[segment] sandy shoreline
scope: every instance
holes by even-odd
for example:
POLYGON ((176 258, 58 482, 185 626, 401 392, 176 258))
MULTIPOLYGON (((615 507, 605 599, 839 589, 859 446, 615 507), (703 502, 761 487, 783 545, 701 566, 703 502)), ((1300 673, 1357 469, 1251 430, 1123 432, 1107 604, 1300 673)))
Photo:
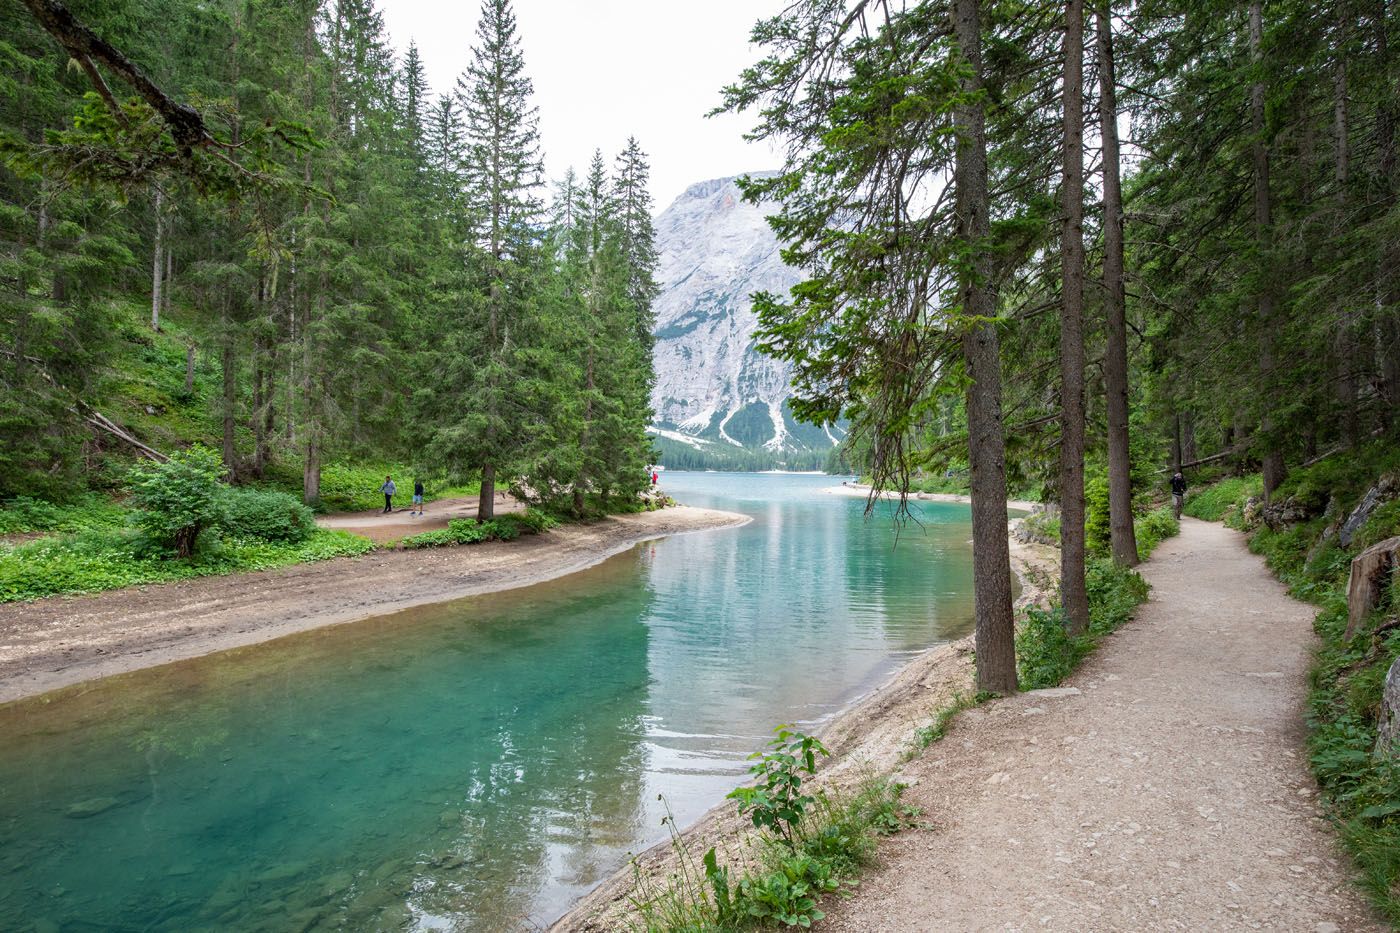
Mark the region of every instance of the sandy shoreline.
POLYGON ((122 589, 88 596, 52 597, 32 602, 0 605, 0 704, 91 680, 253 644, 325 626, 346 623, 421 605, 530 585, 581 571, 644 541, 677 534, 744 525, 751 517, 735 513, 680 506, 659 511, 616 516, 592 524, 563 526, 546 535, 462 547, 412 551, 389 551, 265 571, 122 589))
MULTIPOLYGON (((962 503, 971 504, 971 497, 963 494, 939 493, 920 493, 909 493, 909 500, 962 503)), ((825 493, 867 499, 871 496, 871 487, 861 484, 843 484, 825 489, 825 493)), ((1042 507, 1039 504, 1024 500, 1008 500, 1007 504, 1010 509, 1032 512, 1042 507)), ((886 490, 878 496, 883 500, 897 500, 899 496, 898 492, 886 490)))

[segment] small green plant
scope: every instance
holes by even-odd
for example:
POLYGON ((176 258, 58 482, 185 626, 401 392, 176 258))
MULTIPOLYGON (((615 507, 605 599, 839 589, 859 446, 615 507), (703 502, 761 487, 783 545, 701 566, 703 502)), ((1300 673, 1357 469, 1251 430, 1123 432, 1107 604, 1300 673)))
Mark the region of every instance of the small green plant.
POLYGON ((814 797, 802 792, 803 774, 815 775, 815 756, 830 754, 818 739, 784 725, 777 727, 775 737, 768 744, 768 751, 758 751, 752 757, 758 761, 750 770, 757 780, 754 786, 737 788, 726 797, 739 801, 740 814, 748 814, 754 826, 770 830, 793 854, 797 853, 797 829, 805 811, 816 801, 814 797))
POLYGON ((217 520, 219 529, 230 536, 259 538, 266 541, 289 542, 301 542, 309 538, 316 528, 313 512, 295 497, 284 492, 243 487, 232 487, 222 489, 217 520))
POLYGON ((156 546, 173 549, 177 557, 187 559, 193 554, 196 540, 201 532, 218 520, 223 487, 220 481, 224 466, 218 453, 200 444, 176 453, 165 463, 140 463, 130 470, 130 483, 133 503, 138 509, 135 520, 138 527, 156 546))
POLYGON ((823 894, 836 891, 840 886, 826 861, 803 854, 792 854, 782 860, 777 870, 759 878, 745 878, 740 881, 738 902, 744 915, 759 922, 774 921, 784 925, 808 928, 825 914, 817 907, 817 901, 823 894))

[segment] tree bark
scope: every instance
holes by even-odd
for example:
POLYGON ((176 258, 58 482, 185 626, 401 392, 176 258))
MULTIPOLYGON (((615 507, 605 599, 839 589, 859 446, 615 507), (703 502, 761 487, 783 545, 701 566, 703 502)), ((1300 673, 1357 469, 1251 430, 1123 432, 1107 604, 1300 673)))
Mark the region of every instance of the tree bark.
POLYGON ((987 242, 990 229, 988 179, 984 103, 982 99, 982 68, 979 0, 954 0, 952 7, 953 29, 962 57, 971 70, 960 79, 964 95, 954 111, 957 145, 954 180, 960 236, 973 247, 973 269, 960 286, 964 313, 977 322, 963 337, 963 348, 969 379, 966 401, 969 436, 969 461, 972 506, 976 668, 978 690, 1007 695, 1017 690, 1006 502, 1005 443, 1001 399, 999 339, 991 319, 996 313, 996 297, 991 284, 992 265, 987 242))
POLYGON ((1061 511, 1061 598, 1071 634, 1080 634, 1088 630, 1089 616, 1085 576, 1086 555, 1085 532, 1084 463, 1085 435, 1083 313, 1084 267, 1083 222, 1083 0, 1070 0, 1065 4, 1063 96, 1063 161, 1061 253, 1062 289, 1060 330, 1061 398, 1060 487, 1061 511))
POLYGON ((237 475, 236 425, 237 375, 233 329, 227 297, 222 302, 220 361, 222 377, 222 388, 220 400, 220 411, 222 427, 222 455, 225 467, 231 475, 237 475))
POLYGON ((1195 430, 1194 415, 1189 410, 1180 414, 1181 424, 1181 453, 1183 462, 1188 463, 1197 459, 1198 454, 1195 430))
POLYGON ((153 331, 160 332, 160 319, 162 307, 162 291, 164 268, 165 264, 163 255, 164 245, 163 191, 157 186, 154 201, 155 229, 153 250, 152 273, 151 326, 153 331))
POLYGON ((477 517, 479 521, 491 521, 494 517, 495 479, 495 465, 488 464, 482 468, 481 486, 479 495, 477 517))
MULTIPOLYGON (((1251 87, 1251 125, 1253 136, 1252 155, 1254 182, 1254 217, 1258 262, 1261 267, 1268 264, 1272 243, 1271 199, 1265 104, 1266 89, 1262 77, 1258 77, 1263 61, 1262 38, 1262 0, 1252 0, 1249 10, 1249 41, 1252 61, 1256 69, 1256 78, 1251 87)), ((1259 362, 1264 410, 1260 420, 1261 433, 1264 449, 1262 458, 1264 496, 1266 503, 1287 475, 1283 455, 1273 434, 1273 425, 1270 413, 1274 391, 1275 352, 1274 347, 1276 322, 1275 299, 1267 268, 1259 268, 1260 287, 1257 297, 1259 338, 1259 362)))
POLYGON ((1103 368, 1106 394, 1111 551, 1116 564, 1130 568, 1139 562, 1133 522, 1128 390, 1127 334, 1125 314, 1123 221, 1112 26, 1111 0, 1098 0, 1096 11, 1096 33, 1100 88, 1099 125, 1103 151, 1104 253, 1103 271, 1105 298, 1106 344, 1103 368))

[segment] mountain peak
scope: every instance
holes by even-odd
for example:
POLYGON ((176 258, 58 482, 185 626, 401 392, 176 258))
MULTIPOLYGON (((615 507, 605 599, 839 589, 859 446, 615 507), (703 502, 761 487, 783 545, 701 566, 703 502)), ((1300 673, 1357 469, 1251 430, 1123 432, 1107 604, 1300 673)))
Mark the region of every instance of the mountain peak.
MULTIPOLYGON (((691 186, 657 218, 658 278, 662 290, 656 302, 655 359, 657 381, 652 400, 656 436, 695 451, 764 451, 774 453, 825 451, 839 441, 843 432, 797 423, 790 410, 792 366, 764 355, 756 348, 758 323, 751 296, 760 290, 784 295, 802 276, 782 262, 778 243, 765 218, 777 205, 745 203, 734 176, 703 181, 691 186)), ((777 174, 772 171, 748 173, 763 178, 777 174)))

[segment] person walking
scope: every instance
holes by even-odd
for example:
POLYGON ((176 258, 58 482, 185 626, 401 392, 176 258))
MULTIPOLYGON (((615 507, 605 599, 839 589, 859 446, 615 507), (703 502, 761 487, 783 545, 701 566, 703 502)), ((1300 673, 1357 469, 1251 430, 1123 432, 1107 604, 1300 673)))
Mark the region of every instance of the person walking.
POLYGON ((386 479, 380 490, 385 495, 385 505, 383 513, 387 514, 393 512, 392 503, 392 499, 396 491, 396 486, 391 476, 386 476, 386 479))
POLYGON ((1172 494, 1174 515, 1177 520, 1180 520, 1184 503, 1187 485, 1182 473, 1178 470, 1171 478, 1171 488, 1172 494))
POLYGON ((421 479, 415 478, 412 504, 413 502, 413 511, 409 514, 423 516, 423 505, 424 487, 421 479))

